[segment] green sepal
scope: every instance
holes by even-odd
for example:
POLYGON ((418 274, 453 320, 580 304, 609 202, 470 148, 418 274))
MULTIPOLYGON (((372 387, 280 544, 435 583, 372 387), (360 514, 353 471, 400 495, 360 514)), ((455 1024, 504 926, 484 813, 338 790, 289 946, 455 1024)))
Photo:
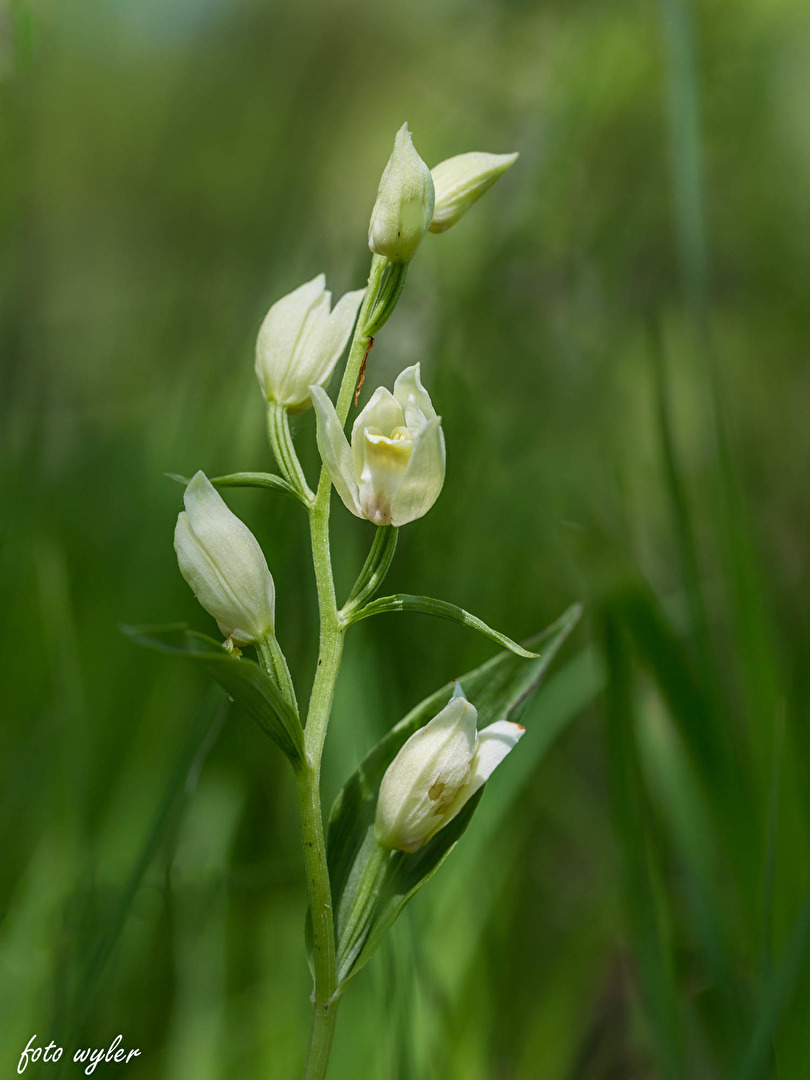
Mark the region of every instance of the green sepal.
MULTIPOLYGON (((278 475, 264 472, 238 472, 208 479, 216 488, 231 487, 243 487, 262 488, 275 490, 299 499, 298 493, 288 481, 278 475)), ((174 473, 165 473, 166 477, 184 486, 190 482, 190 478, 174 473)))
POLYGON ((233 701, 241 707, 280 748, 295 766, 302 762, 304 757, 303 733, 299 719, 276 685, 253 660, 231 656, 219 642, 205 635, 189 630, 183 623, 166 626, 122 626, 122 631, 134 642, 159 651, 200 662, 210 676, 215 679, 233 701))
POLYGON ((535 659, 537 654, 524 648, 507 636, 493 629, 477 617, 457 606, 442 600, 424 596, 405 594, 396 594, 375 600, 358 609, 349 610, 343 615, 346 625, 372 616, 389 612, 419 612, 447 619, 476 630, 523 659, 535 659))
MULTIPOLYGON (((377 743, 339 793, 330 812, 327 841, 327 856, 336 922, 338 992, 369 961, 405 905, 433 875, 467 827, 485 789, 481 788, 459 813, 423 847, 413 854, 382 849, 374 837, 374 824, 379 787, 386 769, 409 737, 440 711, 454 690, 451 681, 424 700, 377 743)), ((528 662, 505 650, 459 679, 467 698, 476 706, 480 728, 502 719, 517 720, 544 676, 554 655, 579 621, 582 607, 574 604, 557 622, 529 641, 538 650, 528 662)))

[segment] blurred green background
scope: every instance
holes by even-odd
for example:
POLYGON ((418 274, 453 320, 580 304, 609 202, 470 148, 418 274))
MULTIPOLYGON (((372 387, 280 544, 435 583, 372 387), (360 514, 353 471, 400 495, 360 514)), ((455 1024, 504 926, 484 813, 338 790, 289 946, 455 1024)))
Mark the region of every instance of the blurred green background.
MULTIPOLYGON (((101 1048, 120 1033, 143 1053, 126 1074, 178 1080, 296 1077, 307 1037, 309 981, 302 941, 305 896, 291 778, 276 749, 191 666, 135 648, 118 624, 181 621, 214 632, 178 572, 170 541, 182 493, 163 473, 271 468, 251 359, 256 332, 269 303, 322 270, 336 294, 365 283, 367 219, 395 131, 406 119, 428 164, 469 149, 521 152, 519 163, 452 232, 423 241, 400 305, 371 355, 366 392, 417 359, 444 423, 449 453, 446 489, 428 517, 403 531, 390 589, 442 595, 517 638, 541 629, 577 598, 587 615, 525 719, 529 734, 490 785, 473 827, 341 1006, 331 1078, 570 1080, 810 1076, 810 729, 807 724, 810 328, 810 9, 804 0, 417 0, 404 3, 232 0, 9 0, 0 7, 2 549, 0 1063, 10 1075, 28 1038, 101 1048)), ((326 754, 326 804, 361 756, 415 701, 492 653, 489 643, 450 624, 403 614, 352 630, 326 754)), ((315 658, 314 594, 301 509, 266 492, 232 492, 228 501, 262 539, 277 583, 279 633, 302 691, 315 658)), ((371 529, 334 505, 339 584, 346 590, 369 545, 371 529)), ((315 468, 312 413, 298 420, 295 436, 311 478, 315 468)))

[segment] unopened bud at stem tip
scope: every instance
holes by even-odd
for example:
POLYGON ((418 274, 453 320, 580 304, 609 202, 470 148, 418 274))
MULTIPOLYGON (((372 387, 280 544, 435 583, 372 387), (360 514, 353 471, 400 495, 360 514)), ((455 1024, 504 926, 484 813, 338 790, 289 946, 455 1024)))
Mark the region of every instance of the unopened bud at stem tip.
POLYGON ((412 259, 433 218, 434 204, 434 186, 430 171, 415 149, 408 125, 404 124, 396 135, 394 149, 382 175, 369 226, 369 246, 371 251, 386 258, 393 263, 407 263, 412 259))

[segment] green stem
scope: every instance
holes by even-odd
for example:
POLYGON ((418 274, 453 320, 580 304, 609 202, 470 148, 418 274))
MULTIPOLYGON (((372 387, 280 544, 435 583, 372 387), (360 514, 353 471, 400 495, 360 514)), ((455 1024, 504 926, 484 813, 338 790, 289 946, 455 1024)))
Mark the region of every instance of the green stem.
POLYGON ((314 974, 314 988, 312 997, 313 1013, 309 1047, 303 1076, 305 1080, 322 1080, 326 1075, 338 1008, 334 927, 320 796, 319 768, 308 763, 296 773, 298 801, 312 926, 312 963, 314 974))
MULTIPOLYGON (((310 702, 305 737, 305 761, 296 771, 296 786, 312 926, 312 959, 315 981, 313 997, 313 1020, 304 1080, 321 1080, 325 1077, 333 1035, 337 1007, 334 926, 320 795, 320 764, 324 739, 342 652, 342 634, 337 621, 328 538, 329 487, 327 482, 325 497, 319 485, 319 499, 312 513, 312 535, 321 612, 320 654, 310 702)), ((274 637, 256 643, 261 665, 270 676, 280 683, 288 667, 274 637)))
MULTIPOLYGON (((311 542, 320 620, 319 655, 304 731, 306 763, 295 772, 312 926, 312 964, 314 973, 313 1022, 303 1080, 323 1080, 326 1074, 335 1026, 338 996, 334 923, 320 793, 320 769, 324 745, 343 648, 343 632, 337 608, 330 550, 329 520, 332 484, 326 470, 322 468, 316 495, 309 494, 311 542)), ((343 424, 346 420, 361 367, 370 339, 364 331, 378 293, 386 260, 373 256, 368 284, 357 322, 338 398, 337 412, 343 424)), ((269 411, 271 437, 277 415, 269 411)), ((283 463, 278 463, 290 481, 283 463)))
POLYGON ((320 795, 320 768, 323 749, 343 647, 343 635, 338 619, 330 552, 329 521, 331 486, 328 476, 323 469, 310 519, 311 539, 320 617, 319 657, 312 689, 304 734, 306 763, 297 775, 298 800, 305 860, 312 926, 312 963, 314 972, 313 1019, 304 1080, 320 1080, 325 1077, 334 1030, 337 1006, 337 989, 334 926, 320 795))
POLYGON ((267 408, 268 438, 279 468, 283 476, 292 487, 306 506, 311 507, 314 501, 314 495, 308 484, 293 444, 287 410, 283 405, 269 400, 267 408))
POLYGON ((388 264, 386 259, 377 255, 373 255, 367 288, 356 323, 354 335, 350 349, 339 393, 336 410, 342 424, 346 421, 352 401, 364 357, 372 338, 366 330, 379 292, 384 270, 388 264))

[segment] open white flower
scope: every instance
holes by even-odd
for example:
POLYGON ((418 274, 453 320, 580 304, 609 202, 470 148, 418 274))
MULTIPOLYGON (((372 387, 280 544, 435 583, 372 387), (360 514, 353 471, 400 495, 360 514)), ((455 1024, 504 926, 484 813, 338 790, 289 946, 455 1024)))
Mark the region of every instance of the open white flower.
POLYGON ((326 384, 350 336, 365 290, 357 290, 345 294, 330 313, 331 293, 325 286, 325 276, 321 274, 273 304, 263 322, 257 340, 255 370, 266 400, 277 402, 294 411, 301 411, 310 405, 310 386, 326 384))
POLYGON ((477 710, 465 697, 460 684, 456 684, 454 694, 447 706, 406 741, 384 774, 379 791, 375 823, 375 837, 384 846, 413 853, 423 846, 458 814, 524 734, 522 726, 503 719, 477 732, 477 710))
POLYGON ((434 187, 430 171, 414 147, 407 123, 396 134, 394 149, 382 175, 369 226, 369 246, 371 251, 395 263, 408 263, 413 257, 424 234, 430 226, 434 209, 434 187))
POLYGON ((185 512, 179 513, 174 536, 174 545, 181 573, 205 610, 215 618, 222 633, 238 645, 249 644, 274 632, 275 592, 274 583, 261 548, 250 530, 229 508, 202 471, 198 471, 186 487, 184 495, 185 512))
POLYGON ((445 231, 458 221, 467 211, 517 159, 517 153, 499 155, 485 152, 470 152, 449 158, 434 167, 431 173, 435 190, 435 200, 433 218, 429 227, 431 232, 437 233, 445 231))
POLYGON ((418 364, 404 370, 396 379, 393 393, 382 387, 377 389, 353 425, 350 447, 332 403, 325 392, 317 387, 310 388, 317 419, 317 441, 323 462, 340 497, 351 512, 378 525, 401 526, 424 515, 437 499, 443 485, 445 473, 445 446, 441 422, 420 379, 420 368, 418 364))

